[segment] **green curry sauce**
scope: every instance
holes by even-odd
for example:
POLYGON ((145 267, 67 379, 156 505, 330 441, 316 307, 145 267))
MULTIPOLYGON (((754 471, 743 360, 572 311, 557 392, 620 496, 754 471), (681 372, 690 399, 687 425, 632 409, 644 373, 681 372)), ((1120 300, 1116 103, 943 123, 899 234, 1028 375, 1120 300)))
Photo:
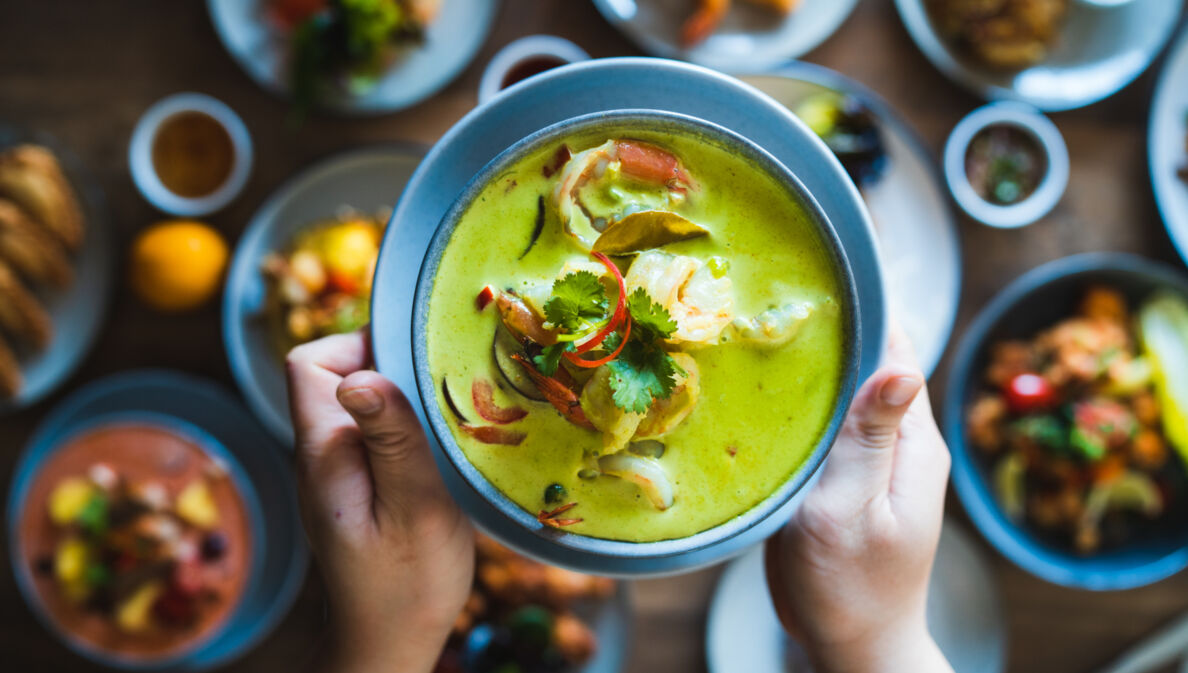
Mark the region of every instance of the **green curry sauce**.
MULTIPOLYGON (((518 406, 530 412, 525 418, 503 427, 526 434, 519 446, 483 444, 459 428, 438 386, 436 395, 461 449, 477 469, 509 498, 532 514, 555 507, 544 499, 546 487, 555 483, 566 488, 566 501, 578 504, 564 516, 583 520, 564 529, 571 533, 624 541, 645 542, 687 537, 728 521, 760 503, 801 467, 828 425, 842 385, 844 317, 838 303, 845 299, 831 254, 807 213, 777 181, 733 153, 700 138, 632 132, 630 137, 658 145, 675 154, 700 185, 680 213, 711 231, 710 236, 663 246, 663 251, 706 259, 718 255, 728 260, 737 316, 749 317, 793 299, 812 302, 814 310, 789 343, 772 347, 741 341, 687 350, 700 367, 701 395, 691 415, 661 440, 668 447, 659 461, 673 482, 676 494, 672 506, 662 511, 653 506, 634 483, 608 475, 582 479, 577 475, 588 463, 583 456, 605 450, 600 433, 572 425, 547 403, 527 400, 505 384, 491 356, 491 342, 500 317, 494 307, 477 311, 475 297, 484 285, 520 290, 552 283, 565 259, 592 259, 560 226, 551 199, 557 176, 545 177, 542 169, 554 155, 557 145, 541 149, 489 184, 462 217, 441 259, 430 296, 427 341, 428 362, 434 381, 448 381, 456 407, 472 422, 482 423, 470 399, 470 383, 478 376, 495 383, 495 403, 502 407, 518 406), (538 198, 544 194, 548 213, 540 238, 525 255, 536 223, 538 198)), ((565 142, 574 152, 601 144, 615 133, 603 129, 600 134, 571 137, 565 142)))

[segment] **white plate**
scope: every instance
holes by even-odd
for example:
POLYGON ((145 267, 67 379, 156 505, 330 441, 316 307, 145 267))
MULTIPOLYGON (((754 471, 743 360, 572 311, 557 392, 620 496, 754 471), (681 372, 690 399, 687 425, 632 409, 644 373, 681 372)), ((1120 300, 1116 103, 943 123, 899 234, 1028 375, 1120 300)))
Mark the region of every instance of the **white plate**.
MULTIPOLYGON (((433 95, 458 76, 472 60, 487 37, 499 4, 497 0, 444 0, 438 16, 428 27, 424 44, 399 55, 375 88, 360 96, 339 95, 322 103, 323 107, 340 113, 373 114, 395 111, 415 104, 433 95)), ((216 31, 225 47, 239 64, 259 85, 276 94, 286 96, 288 91, 286 42, 268 22, 264 15, 265 0, 207 0, 208 9, 216 31)))
POLYGON ((827 68, 797 62, 769 74, 741 77, 792 110, 807 97, 828 90, 857 96, 876 115, 888 154, 887 170, 879 181, 860 190, 871 213, 879 239, 884 275, 891 312, 904 328, 915 347, 923 370, 930 376, 943 355, 952 330, 960 296, 962 260, 958 230, 935 159, 908 125, 884 102, 867 88, 827 68))
POLYGON ((1188 261, 1188 183, 1177 176, 1177 170, 1188 164, 1185 137, 1188 133, 1188 28, 1181 36, 1166 62, 1151 106, 1148 133, 1149 165, 1156 200, 1169 234, 1182 256, 1188 261))
POLYGON ((334 155, 305 170, 278 189, 254 215, 238 244, 229 270, 223 302, 223 339, 233 375, 251 410, 272 435, 292 449, 293 441, 282 355, 278 353, 262 313, 267 291, 267 284, 260 265, 267 253, 288 248, 297 233, 318 219, 333 218, 345 205, 370 214, 393 206, 424 155, 422 149, 398 145, 380 145, 334 155))
MULTIPOLYGON (((946 520, 930 582, 927 613, 930 632, 957 673, 1001 673, 1005 670, 1006 648, 1005 624, 994 575, 976 546, 957 524, 946 520)), ((707 666, 710 673, 807 673, 811 670, 799 655, 799 647, 789 639, 779 622, 770 598, 765 576, 763 547, 759 546, 728 566, 714 594, 707 626, 707 666)))
POLYGON ((986 99, 1011 99, 1026 102, 1042 110, 1055 111, 1078 108, 1108 97, 1130 83, 1147 68, 1166 43, 1179 17, 1184 0, 1138 0, 1113 8, 1099 8, 1076 2, 1070 4, 1067 20, 1047 59, 1040 63, 1017 72, 1006 72, 990 70, 959 54, 936 33, 922 0, 896 0, 901 19, 914 41, 928 59, 946 76, 986 99))
POLYGON ((702 43, 688 50, 679 44, 679 32, 684 21, 693 11, 694 3, 689 0, 593 0, 605 18, 649 54, 667 58, 678 58, 728 72, 754 72, 768 69, 809 52, 833 34, 851 13, 858 0, 803 0, 798 8, 785 17, 737 1, 715 32, 702 43))
POLYGON ((47 309, 53 324, 54 336, 47 349, 38 353, 16 348, 24 382, 21 392, 12 400, 0 399, 0 415, 28 407, 50 394, 72 374, 81 363, 102 327, 109 301, 114 261, 113 249, 103 194, 94 178, 74 155, 43 134, 32 134, 9 127, 0 126, 0 150, 21 143, 34 143, 49 147, 57 157, 80 202, 86 225, 85 237, 79 250, 72 258, 74 281, 65 291, 33 287, 34 293, 47 309))

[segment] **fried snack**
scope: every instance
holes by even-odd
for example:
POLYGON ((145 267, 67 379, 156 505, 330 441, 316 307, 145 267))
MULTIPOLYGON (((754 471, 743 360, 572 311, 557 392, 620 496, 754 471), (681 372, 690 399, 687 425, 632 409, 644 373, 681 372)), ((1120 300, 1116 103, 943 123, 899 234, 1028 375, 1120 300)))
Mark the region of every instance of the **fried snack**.
POLYGON ((49 343, 52 337, 52 322, 46 310, 30 292, 21 283, 15 272, 5 262, 0 262, 0 327, 15 339, 38 349, 44 349, 49 343))
POLYGON ((0 399, 15 397, 23 387, 23 378, 14 353, 6 342, 0 337, 0 399))
POLYGON ((73 279, 73 271, 70 261, 58 241, 35 222, 14 203, 0 196, 0 260, 6 261, 32 283, 45 284, 59 289, 69 286, 73 279))
POLYGON ((33 145, 20 145, 0 154, 0 193, 14 201, 57 238, 70 250, 76 250, 81 243, 84 232, 84 224, 79 204, 56 159, 50 151, 42 147, 33 145))
POLYGON ((960 49, 990 68, 1005 70, 1018 70, 1035 64, 1045 59, 1063 24, 1070 0, 928 0, 927 5, 939 32, 960 49))

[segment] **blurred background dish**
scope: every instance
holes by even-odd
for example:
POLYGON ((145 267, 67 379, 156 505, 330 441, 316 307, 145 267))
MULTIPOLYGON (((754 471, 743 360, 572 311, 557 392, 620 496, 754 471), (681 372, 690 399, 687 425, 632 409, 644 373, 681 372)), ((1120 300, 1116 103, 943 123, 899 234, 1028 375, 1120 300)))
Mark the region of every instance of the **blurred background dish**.
POLYGON ((1151 104, 1148 131, 1148 158, 1155 198, 1170 236, 1184 258, 1188 260, 1188 84, 1188 31, 1184 31, 1166 60, 1151 104))
MULTIPOLYGON (((375 282, 372 339, 378 370, 405 390, 414 390, 410 324, 416 280, 424 254, 440 221, 467 183, 486 163, 513 143, 546 126, 571 117, 614 109, 624 89, 633 90, 632 106, 666 110, 700 117, 731 129, 755 142, 781 161, 804 183, 836 228, 855 274, 862 321, 862 378, 876 367, 885 337, 883 283, 871 225, 862 201, 839 163, 789 111, 740 81, 694 65, 651 59, 625 58, 596 60, 570 65, 541 74, 477 109, 454 126, 424 159, 400 200, 382 246, 375 282)), ((629 560, 605 559, 594 568, 581 565, 583 558, 512 524, 492 510, 444 458, 438 465, 454 498, 488 530, 498 530, 500 539, 520 551, 575 569, 610 574, 639 573, 638 566, 629 560)), ((668 570, 686 569, 718 560, 770 534, 788 512, 781 512, 723 545, 666 560, 668 570)), ((424 408, 413 406, 424 423, 424 408)))
MULTIPOLYGON (((137 625, 136 619, 182 618, 185 605, 173 596, 179 586, 202 592, 220 588, 227 600, 226 614, 195 638, 157 642, 159 656, 147 659, 134 656, 138 647, 123 641, 123 651, 112 652, 80 639, 77 634, 63 634, 66 643, 79 653, 109 666, 147 670, 205 670, 237 657, 269 633, 287 611, 305 576, 307 556, 292 482, 275 478, 289 468, 281 450, 221 388, 200 379, 159 371, 128 372, 91 384, 70 397, 48 416, 26 448, 14 475, 8 498, 9 554, 23 597, 52 631, 63 625, 96 633, 100 616, 76 620, 60 604, 48 612, 41 597, 47 583, 35 577, 39 548, 24 534, 44 529, 29 514, 48 511, 56 517, 75 507, 78 493, 67 492, 84 487, 88 495, 126 475, 143 487, 134 498, 166 505, 174 495, 177 521, 164 514, 144 517, 137 521, 176 538, 164 564, 169 579, 159 598, 141 591, 148 585, 137 585, 134 594, 117 604, 115 619, 123 631, 137 625), (30 498, 62 483, 38 480, 48 465, 51 474, 73 476, 73 468, 82 467, 87 477, 63 489, 57 487, 46 504, 34 503, 30 498), (194 537, 188 527, 219 529, 223 540, 194 537), (174 452, 160 470, 145 467, 157 451, 174 452), (90 467, 90 461, 100 455, 110 469, 90 467), (232 517, 235 492, 242 500, 242 512, 232 517), (192 455, 210 456, 205 465, 193 464, 192 455), (239 570, 248 574, 240 579, 219 575, 239 570), (219 484, 224 473, 230 477, 231 491, 219 484), (118 437, 102 438, 104 432, 123 433, 118 437), (119 452, 136 463, 123 464, 119 452), (231 527, 218 528, 219 516, 231 527)), ((78 515, 88 523, 113 525, 124 515, 105 509, 119 499, 88 497, 78 515)), ((125 577, 114 570, 93 572, 88 565, 83 576, 93 584, 125 577)), ((71 569, 73 550, 61 549, 53 563, 55 575, 71 569)), ((123 638, 134 641, 138 636, 124 633, 123 638)), ((92 589, 95 599, 107 595, 92 589)))
POLYGON ((341 113, 378 114, 406 108, 438 92, 462 72, 485 41, 499 5, 498 0, 368 0, 357 2, 334 0, 206 0, 215 29, 227 50, 258 84, 272 92, 292 98, 300 110, 322 108, 341 113), (382 33, 370 30, 363 40, 370 46, 364 55, 340 42, 341 33, 330 28, 346 11, 365 17, 360 25, 387 27, 382 33))
POLYGON ((477 557, 474 587, 456 623, 434 673, 465 673, 489 671, 515 671, 519 673, 619 673, 630 647, 631 609, 628 585, 606 578, 583 575, 529 560, 480 533, 476 546, 477 557))
POLYGON ((1188 356, 1188 280, 1182 272, 1144 258, 1120 253, 1083 254, 1048 263, 1022 276, 994 298, 973 322, 955 357, 944 405, 944 430, 952 454, 954 487, 975 524, 993 545, 1018 566, 1052 583, 1095 590, 1123 589, 1149 584, 1188 566, 1188 539, 1184 518, 1188 484, 1183 367, 1188 356))
POLYGON ((103 193, 79 161, 50 137, 0 125, 0 303, 0 414, 35 404, 70 376, 88 351, 99 330, 107 308, 113 271, 113 253, 103 193))
POLYGON ((1030 0, 1005 5, 998 15, 987 18, 975 0, 895 0, 902 21, 920 50, 946 76, 988 100, 1011 99, 1026 102, 1044 111, 1066 110, 1088 105, 1109 96, 1129 84, 1148 67, 1169 39, 1183 4, 1181 0, 1139 0, 1108 9, 1068 0, 1030 0), (1002 35, 1001 40, 989 41, 986 35, 1002 35))
POLYGON ((510 42, 498 51, 485 68, 479 85, 478 98, 479 105, 485 103, 502 90, 532 76, 553 68, 572 63, 587 60, 591 57, 581 47, 566 39, 550 35, 530 35, 510 42))
MULTIPOLYGON (((1007 646, 1006 628, 995 577, 983 553, 956 522, 945 521, 930 581, 927 614, 930 631, 956 673, 1001 673, 1005 671, 1007 646)), ((706 637, 707 668, 712 673, 752 673, 758 671, 774 673, 810 673, 811 669, 801 648, 787 636, 776 615, 766 583, 763 545, 759 545, 728 566, 719 581, 711 604, 706 637)))
POLYGON ((155 103, 142 115, 133 132, 128 151, 128 164, 134 182, 144 198, 157 208, 172 215, 195 217, 207 215, 224 207, 238 195, 248 180, 253 162, 251 137, 243 121, 230 107, 213 97, 199 93, 181 93, 169 96, 155 103))
POLYGON ((811 51, 835 32, 857 4, 857 0, 741 0, 733 3, 728 0, 594 0, 594 4, 608 21, 615 26, 647 53, 664 58, 678 58, 727 72, 761 72, 811 51))
POLYGON ((887 295, 897 317, 915 347, 923 370, 930 375, 940 360, 950 337, 960 295, 962 263, 958 230, 934 158, 908 124, 872 91, 835 71, 805 63, 794 63, 767 74, 741 76, 742 80, 769 95, 805 120, 834 150, 858 186, 874 222, 879 241, 887 295), (926 302, 915 301, 921 295, 931 298, 926 302))
POLYGON ((1068 150, 1062 135, 1054 123, 1038 111, 1023 103, 1004 101, 990 104, 974 110, 955 126, 946 143, 943 161, 944 175, 953 198, 966 214, 986 225, 999 228, 1017 228, 1035 223, 1054 209, 1064 195, 1070 175, 1068 150))
POLYGON ((370 285, 380 231, 391 208, 421 160, 422 150, 411 146, 381 145, 333 155, 304 171, 277 190, 254 215, 237 246, 227 280, 223 303, 223 338, 233 374, 252 411, 275 437, 291 449, 293 439, 283 364, 288 347, 325 334, 356 329, 368 321, 370 285))

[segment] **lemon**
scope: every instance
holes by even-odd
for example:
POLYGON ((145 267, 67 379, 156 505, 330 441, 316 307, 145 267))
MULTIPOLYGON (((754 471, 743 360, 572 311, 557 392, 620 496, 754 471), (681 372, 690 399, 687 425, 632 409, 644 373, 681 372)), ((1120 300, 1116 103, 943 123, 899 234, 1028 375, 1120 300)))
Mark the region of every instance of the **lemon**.
POLYGON ((207 225, 196 221, 177 220, 158 223, 144 230, 133 243, 130 262, 130 283, 133 290, 144 303, 160 311, 173 312, 192 310, 204 304, 217 292, 227 264, 228 246, 220 233, 207 225))

